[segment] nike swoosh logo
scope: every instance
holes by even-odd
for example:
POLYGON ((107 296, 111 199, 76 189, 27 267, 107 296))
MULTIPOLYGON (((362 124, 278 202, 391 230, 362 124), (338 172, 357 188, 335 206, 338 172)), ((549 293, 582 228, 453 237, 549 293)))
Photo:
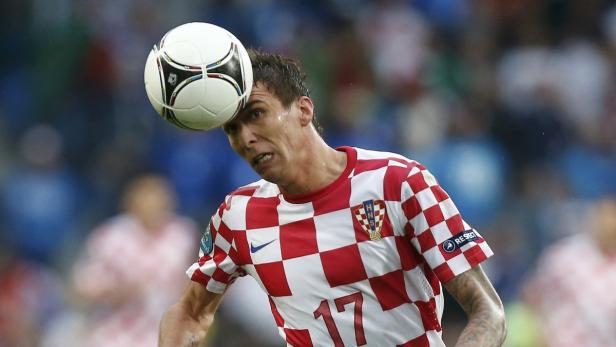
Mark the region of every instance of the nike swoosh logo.
POLYGON ((250 249, 251 253, 255 253, 262 249, 273 242, 277 240, 275 239, 272 240, 266 243, 262 244, 258 246, 255 246, 251 241, 250 249))

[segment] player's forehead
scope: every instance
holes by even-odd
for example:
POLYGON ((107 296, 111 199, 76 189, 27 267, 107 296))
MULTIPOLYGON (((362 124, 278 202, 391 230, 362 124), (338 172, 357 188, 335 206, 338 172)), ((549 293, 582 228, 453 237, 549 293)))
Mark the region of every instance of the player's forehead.
POLYGON ((269 109, 282 106, 281 102, 275 94, 261 82, 257 82, 253 87, 249 98, 246 104, 238 114, 238 115, 223 125, 223 129, 226 133, 229 127, 237 124, 255 108, 264 108, 269 109))
POLYGON ((249 97, 247 105, 262 103, 269 105, 281 105, 281 101, 277 96, 266 84, 261 82, 257 82, 253 87, 250 97, 249 97))

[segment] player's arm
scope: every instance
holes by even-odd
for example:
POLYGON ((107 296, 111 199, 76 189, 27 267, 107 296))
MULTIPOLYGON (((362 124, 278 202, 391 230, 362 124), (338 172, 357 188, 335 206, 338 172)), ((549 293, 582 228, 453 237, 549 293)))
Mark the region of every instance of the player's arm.
POLYGON ((501 300, 487 277, 481 267, 478 265, 473 268, 455 277, 444 285, 446 289, 456 300, 461 306, 467 314, 468 322, 466 326, 463 330, 455 346, 458 347, 494 347, 501 346, 504 341, 506 334, 506 326, 504 309, 501 300))
POLYGON ((222 299, 224 294, 218 294, 207 291, 203 285, 195 282, 191 282, 181 299, 167 310, 161 321, 158 347, 196 347, 201 346, 207 333, 208 329, 213 321, 214 315, 222 299))

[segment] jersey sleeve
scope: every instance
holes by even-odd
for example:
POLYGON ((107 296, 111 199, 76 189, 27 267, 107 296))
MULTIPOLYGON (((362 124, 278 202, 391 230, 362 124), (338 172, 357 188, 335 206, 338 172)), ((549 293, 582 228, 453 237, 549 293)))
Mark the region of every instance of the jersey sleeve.
POLYGON ((402 208, 406 222, 406 231, 413 245, 426 261, 429 266, 443 283, 468 270, 494 254, 479 232, 464 221, 453 201, 429 171, 420 164, 415 164, 402 184, 401 191, 402 208))
POLYGON ((233 246, 233 233, 225 224, 221 218, 224 208, 222 206, 211 219, 210 222, 202 234, 200 245, 198 261, 191 265, 186 272, 191 280, 203 284, 208 291, 216 293, 222 293, 229 284, 237 277, 245 275, 244 271, 238 266, 237 257, 237 253, 233 246))

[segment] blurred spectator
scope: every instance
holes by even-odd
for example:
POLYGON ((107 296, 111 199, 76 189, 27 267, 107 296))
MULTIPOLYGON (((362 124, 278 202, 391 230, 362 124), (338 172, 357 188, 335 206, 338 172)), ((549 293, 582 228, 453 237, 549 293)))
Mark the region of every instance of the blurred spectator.
POLYGON ((9 243, 19 255, 40 261, 52 263, 65 243, 72 235, 78 221, 77 211, 83 200, 81 185, 72 171, 63 161, 63 138, 55 129, 47 125, 37 125, 25 132, 19 143, 19 153, 23 161, 14 167, 0 187, 0 198, 4 210, 3 223, 7 233, 9 243))
POLYGON ((579 233, 561 240, 549 247, 540 258, 537 268, 527 284, 526 293, 530 307, 534 309, 539 318, 545 346, 572 347, 584 346, 589 347, 613 347, 616 340, 616 298, 613 291, 616 286, 616 199, 612 196, 592 203, 586 225, 579 233))
POLYGON ((567 125, 565 118, 563 105, 559 104, 560 97, 559 84, 563 82, 558 76, 559 72, 554 68, 555 60, 554 53, 548 48, 544 46, 514 48, 506 52, 498 65, 497 72, 502 108, 499 113, 500 117, 495 120, 495 132, 509 151, 514 159, 522 168, 528 165, 540 165, 559 155, 565 147, 569 139, 566 135, 567 125))
POLYGON ((598 46, 593 41, 571 38, 554 53, 553 61, 555 84, 558 89, 558 100, 565 114, 582 133, 579 135, 592 134, 596 132, 595 126, 605 108, 611 76, 608 61, 598 46))
POLYGON ((431 29, 425 19, 403 1, 399 0, 374 2, 362 8, 360 17, 357 23, 357 35, 364 40, 366 46, 371 55, 372 67, 380 88, 385 92, 394 94, 405 93, 407 88, 415 84, 428 56, 428 42, 430 38, 431 29))
MULTIPOLYGON (((198 239, 195 225, 192 221, 179 216, 173 212, 175 200, 174 193, 165 179, 154 175, 144 175, 133 180, 126 189, 123 204, 125 212, 106 221, 92 232, 85 244, 84 250, 74 266, 73 282, 76 293, 84 301, 85 317, 78 339, 80 346, 131 347, 156 345, 158 323, 163 312, 173 299, 179 296, 187 283, 184 272, 195 256, 198 239)), ((64 342, 75 341, 74 334, 64 342)))
POLYGON ((439 93, 426 93, 421 96, 413 100, 409 100, 401 105, 396 113, 399 119, 399 129, 401 141, 405 152, 412 153, 421 157, 423 153, 428 153, 439 147, 446 139, 447 129, 450 118, 448 104, 439 93))

